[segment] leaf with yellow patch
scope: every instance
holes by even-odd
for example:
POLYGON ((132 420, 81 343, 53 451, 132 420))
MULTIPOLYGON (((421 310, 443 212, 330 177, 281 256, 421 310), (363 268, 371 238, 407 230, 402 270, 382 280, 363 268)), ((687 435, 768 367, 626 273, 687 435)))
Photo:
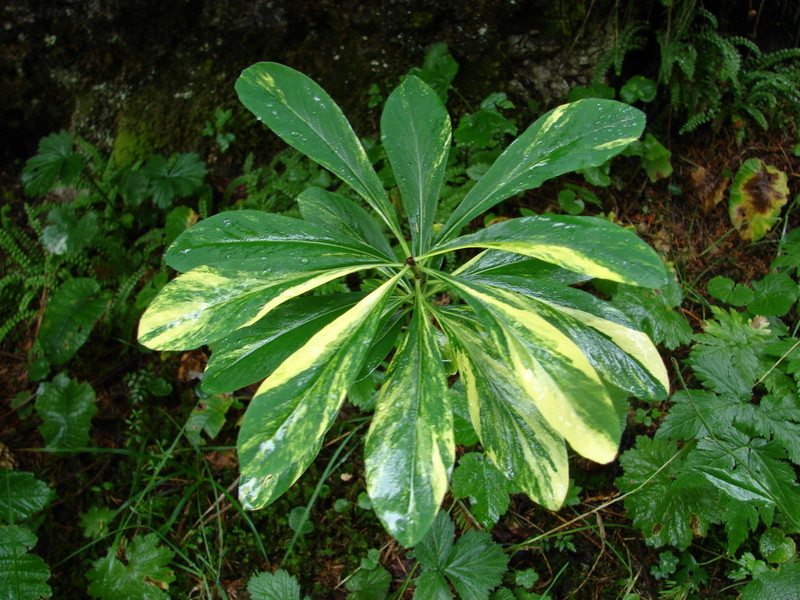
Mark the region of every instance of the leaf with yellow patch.
POLYGON ((764 237, 771 227, 778 221, 781 209, 788 200, 787 175, 775 167, 766 164, 759 159, 753 158, 744 162, 737 173, 731 189, 729 207, 729 212, 732 223, 737 229, 743 240, 756 241, 764 237))

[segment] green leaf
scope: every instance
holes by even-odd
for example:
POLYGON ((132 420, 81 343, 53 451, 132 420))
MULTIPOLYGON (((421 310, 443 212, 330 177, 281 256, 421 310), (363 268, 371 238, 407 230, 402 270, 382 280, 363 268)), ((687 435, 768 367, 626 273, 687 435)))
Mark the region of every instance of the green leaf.
POLYGON ((591 364, 606 381, 642 399, 651 400, 662 400, 666 398, 669 382, 668 374, 659 353, 648 337, 643 332, 637 331, 623 313, 609 304, 588 293, 558 284, 523 276, 490 275, 475 278, 476 281, 520 293, 534 300, 529 307, 540 314, 572 339, 581 349, 591 364))
POLYGON ((533 280, 570 285, 587 281, 592 278, 557 266, 551 263, 514 253, 497 250, 485 250, 459 268, 453 274, 477 279, 486 278, 493 279, 510 276, 527 278, 533 280))
POLYGON ((751 283, 754 295, 753 300, 747 303, 747 310, 753 314, 765 316, 781 316, 787 313, 794 304, 798 297, 798 284, 785 273, 769 273, 761 280, 756 280, 751 283))
POLYGON ((414 256, 427 252, 431 242, 434 218, 451 142, 451 127, 449 117, 441 101, 433 91, 418 78, 410 76, 388 97, 381 119, 382 139, 397 182, 410 229, 412 240, 411 252, 414 256))
POLYGON ((435 272, 436 276, 451 285, 464 297, 491 338, 494 347, 493 354, 504 357, 520 385, 546 421, 557 433, 563 436, 578 453, 597 462, 606 463, 615 459, 619 437, 620 424, 608 393, 596 372, 578 347, 564 334, 533 311, 523 297, 515 293, 454 278, 435 272))
POLYGON ((680 345, 688 344, 692 338, 692 329, 686 319, 680 311, 674 309, 679 308, 682 300, 679 283, 671 281, 663 288, 654 290, 622 285, 617 286, 612 297, 612 304, 617 307, 629 317, 636 327, 647 333, 650 338, 657 344, 662 344, 669 349, 673 349, 680 345), (676 296, 670 292, 674 288, 677 292, 676 296))
POLYGON ((441 573, 434 571, 424 571, 415 581, 415 588, 413 600, 452 600, 453 597, 446 579, 441 573))
POLYGON ((784 531, 778 528, 768 528, 761 536, 759 540, 759 549, 763 557, 769 562, 775 564, 782 564, 787 562, 796 556, 796 546, 794 540, 786 535, 784 531))
POLYGON ((372 167, 361 144, 341 110, 324 90, 308 77, 288 67, 274 63, 261 62, 245 69, 235 85, 240 101, 283 140, 338 176, 361 196, 395 232, 399 232, 395 217, 379 179, 372 167))
POLYGON ((248 581, 247 590, 252 600, 300 600, 301 589, 295 578, 282 569, 278 569, 274 573, 262 572, 255 575, 248 581))
POLYGON ((192 208, 185 206, 177 206, 167 214, 165 222, 165 242, 168 246, 182 233, 188 229, 197 222, 199 216, 192 208))
POLYGON ((648 544, 657 547, 670 544, 683 551, 691 542, 694 535, 704 535, 710 524, 719 522, 719 510, 714 487, 694 474, 683 470, 684 457, 679 454, 677 442, 640 436, 636 440, 636 447, 621 454, 620 461, 624 473, 614 483, 623 494, 632 493, 623 500, 634 526, 642 531, 648 544))
POLYGON ((187 154, 172 154, 168 160, 160 155, 151 155, 142 171, 149 177, 149 189, 154 204, 161 209, 169 208, 173 199, 186 197, 195 193, 202 184, 205 176, 205 163, 199 160, 199 155, 192 153, 187 154))
POLYGON ((768 571, 760 573, 754 576, 753 580, 741 589, 741 600, 750 600, 779 599, 784 600, 800 600, 800 562, 783 564, 777 571, 768 571))
POLYGON ((344 237, 354 238, 365 245, 381 252, 381 256, 391 261, 395 260, 395 255, 386 237, 370 215, 360 206, 345 196, 317 187, 310 187, 302 191, 297 198, 298 206, 304 219, 328 230, 344 237))
POLYGON ((543 115, 512 143, 469 192, 453 213, 437 237, 437 242, 444 242, 455 236, 459 230, 475 217, 487 211, 501 201, 519 192, 537 187, 548 179, 567 172, 602 164, 640 136, 644 127, 644 115, 632 107, 610 100, 586 99, 556 108, 543 115))
POLYGON ((315 444, 309 446, 299 459, 278 472, 265 475, 259 478, 244 479, 240 480, 239 499, 245 509, 252 510, 266 507, 290 488, 305 471, 318 454, 322 444, 322 439, 315 444))
POLYGON ((729 213, 732 223, 744 240, 756 241, 764 237, 771 227, 778 221, 781 210, 788 200, 787 175, 775 167, 767 165, 759 159, 751 158, 744 162, 735 176, 730 192, 729 213))
POLYGON ((44 351, 52 364, 61 365, 68 361, 86 341, 96 320, 102 316, 107 307, 108 298, 101 290, 98 282, 90 278, 75 278, 66 280, 50 297, 44 316, 39 334, 39 340, 44 351))
POLYGON ((80 515, 80 525, 84 532, 84 537, 91 538, 101 538, 109 535, 109 525, 117 513, 113 509, 103 506, 91 506, 87 512, 80 515))
POLYGON ((631 104, 637 101, 650 102, 655 99, 656 93, 656 83, 650 79, 640 75, 634 75, 624 84, 620 90, 620 97, 623 101, 631 104))
POLYGON ((649 180, 653 183, 661 179, 669 177, 673 173, 673 168, 670 161, 671 153, 668 149, 659 142, 655 137, 648 133, 642 141, 640 148, 641 161, 642 167, 648 175, 649 180))
POLYGON ((510 502, 508 494, 516 492, 515 487, 491 462, 487 457, 480 453, 473 452, 463 455, 459 460, 459 464, 453 473, 452 484, 452 493, 454 498, 469 498, 471 506, 471 511, 480 524, 489 530, 507 510, 510 502))
POLYGON ((347 597, 348 600, 383 600, 388 593, 392 578, 390 573, 382 567, 378 567, 370 570, 360 570, 354 576, 347 580, 345 586, 350 592, 347 597))
POLYGON ((234 396, 226 394, 215 394, 199 400, 189 416, 184 429, 185 435, 192 445, 199 446, 204 442, 200 433, 205 433, 209 440, 213 439, 218 435, 225 423, 225 416, 227 411, 234 402, 234 396))
POLYGON ((42 231, 42 242, 48 252, 55 255, 76 254, 80 252, 90 244, 98 230, 98 220, 97 213, 90 211, 79 217, 76 211, 70 204, 55 206, 48 214, 47 220, 49 224, 42 231))
POLYGON ((741 400, 727 396, 720 396, 709 390, 682 390, 675 393, 671 398, 673 404, 664 420, 654 435, 658 438, 689 441, 694 439, 718 434, 733 426, 734 419, 743 414, 744 404, 741 400))
POLYGON ((57 183, 66 186, 72 185, 78 177, 84 166, 84 157, 79 153, 73 151, 74 143, 71 136, 64 130, 56 134, 52 134, 40 140, 37 153, 26 162, 22 175, 22 180, 26 193, 30 196, 39 196, 47 193, 56 187, 57 183))
POLYGON ((350 236, 335 233, 314 223, 279 215, 253 210, 243 210, 221 213, 201 221, 180 235, 164 255, 167 264, 182 273, 200 266, 240 266, 244 264, 256 265, 260 269, 266 266, 283 265, 285 270, 292 266, 312 265, 318 268, 338 266, 346 264, 385 262, 386 258, 380 252, 350 236))
POLYGON ((43 482, 36 479, 32 473, 13 471, 6 469, 0 469, 0 517, 9 524, 24 520, 43 509, 55 496, 54 492, 43 482))
POLYGON ((311 336, 362 299, 364 293, 294 298, 276 308, 266 317, 249 326, 243 327, 227 336, 216 346, 205 370, 202 384, 203 390, 209 393, 234 392, 267 376, 287 358, 302 346, 311 336))
POLYGON ((365 462, 367 487, 375 512, 388 531, 404 546, 412 546, 423 537, 433 521, 446 492, 455 454, 452 419, 446 376, 427 312, 420 305, 414 314, 403 342, 392 360, 376 406, 375 413, 365 443, 365 462))
POLYGON ((93 597, 105 600, 168 600, 169 596, 166 591, 175 578, 173 571, 167 567, 174 556, 173 552, 159 544, 159 537, 155 532, 142 536, 135 536, 125 551, 125 557, 127 564, 115 555, 115 550, 113 546, 106 555, 92 563, 92 569, 86 574, 89 580, 88 593, 93 597))
POLYGON ((89 383, 80 383, 68 377, 66 373, 60 373, 49 383, 41 383, 37 391, 35 409, 39 417, 43 418, 43 423, 38 428, 48 448, 70 449, 87 447, 89 440, 89 431, 91 427, 91 420, 97 412, 95 401, 95 392, 89 383))
POLYGON ((39 556, 26 552, 36 545, 37 537, 30 531, 23 527, 15 525, 0 526, 0 589, 4 590, 3 597, 7 600, 37 600, 41 598, 49 598, 53 595, 50 586, 46 583, 51 574, 47 564, 39 556))
POLYGON ((319 331, 299 350, 283 362, 280 366, 260 387, 251 401, 243 420, 237 445, 241 473, 240 496, 247 507, 257 508, 250 499, 260 497, 260 488, 277 475, 306 458, 310 447, 318 448, 321 438, 333 422, 345 398, 347 390, 355 379, 377 330, 383 306, 404 270, 377 289, 355 306, 319 331))
POLYGON ((518 375, 501 360, 486 339, 448 319, 439 319, 442 325, 452 336, 456 349, 458 366, 466 392, 473 425, 486 452, 500 472, 522 489, 530 498, 548 508, 556 510, 562 505, 568 489, 568 467, 566 449, 563 438, 544 419, 523 387, 518 375))
POLYGON ((267 267, 260 271, 244 271, 227 267, 199 267, 181 275, 163 287, 140 320, 138 336, 140 343, 154 349, 167 350, 180 350, 193 348, 222 339, 235 330, 257 323, 270 311, 284 302, 328 282, 362 269, 362 265, 320 270, 309 270, 317 265, 311 263, 300 270, 282 270, 283 265, 273 268, 267 267))
POLYGON ((422 68, 411 68, 408 74, 418 77, 433 89, 438 95, 442 102, 446 102, 450 85, 458 71, 458 64, 452 56, 446 44, 439 42, 430 45, 426 52, 422 68))
POLYGON ((751 289, 741 284, 735 284, 733 280, 729 278, 720 276, 716 276, 709 280, 707 284, 707 291, 712 297, 734 306, 743 306, 753 301, 755 296, 751 289))
POLYGON ((435 254, 471 247, 491 248, 524 255, 552 263, 562 268, 589 276, 624 283, 648 287, 661 287, 669 281, 663 263, 653 249, 631 232, 605 220, 593 217, 558 215, 542 215, 508 220, 490 226, 474 234, 460 237, 435 249, 435 254))
MULTIPOLYGON (((491 536, 484 531, 468 530, 454 545, 452 540, 454 531, 453 525, 445 513, 440 512, 426 536, 415 548, 416 557, 427 571, 445 575, 462 599, 479 600, 488 600, 490 590, 500 584, 509 559, 502 551, 501 547, 491 541, 491 536)), ((419 579, 415 598, 439 597, 443 590, 441 578, 426 576, 425 588, 434 592, 433 596, 422 596, 419 589, 419 579)))
POLYGON ((300 535, 304 535, 313 531, 314 529, 314 524, 309 519, 310 516, 309 511, 305 506, 297 506, 289 514, 288 519, 288 523, 291 529, 300 535))
POLYGON ((768 368, 763 359, 765 341, 770 337, 770 331, 753 326, 745 320, 745 316, 739 313, 712 306, 711 310, 716 319, 705 323, 704 333, 694 336, 695 342, 690 355, 686 362, 691 365, 696 375, 708 388, 721 394, 729 394, 735 397, 750 396, 751 389, 755 382, 768 368))

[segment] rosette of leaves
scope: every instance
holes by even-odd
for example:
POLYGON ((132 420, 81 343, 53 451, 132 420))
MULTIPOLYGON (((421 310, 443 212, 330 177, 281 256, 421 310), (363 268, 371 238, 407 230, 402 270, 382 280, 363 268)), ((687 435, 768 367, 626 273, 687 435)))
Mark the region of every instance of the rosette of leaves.
POLYGON ((399 204, 393 205, 345 116, 329 96, 310 78, 278 63, 259 63, 245 70, 235 86, 243 104, 278 135, 343 180, 371 208, 318 187, 305 190, 298 198, 303 219, 246 210, 215 215, 181 234, 166 253, 166 262, 183 274, 165 286, 142 317, 138 340, 151 348, 176 351, 213 343, 214 351, 202 384, 208 393, 234 390, 267 376, 250 403, 239 432, 240 499, 248 509, 264 507, 287 489, 312 462, 350 389, 391 355, 365 444, 366 479, 373 507, 389 532, 405 545, 415 545, 431 526, 446 490, 454 459, 453 414, 447 380, 454 364, 463 380, 473 425, 487 454, 503 474, 535 500, 551 509, 561 505, 568 488, 566 441, 581 455, 606 464, 616 456, 621 424, 612 400, 618 389, 648 400, 666 397, 667 374, 653 343, 619 311, 571 285, 596 277, 638 286, 661 287, 667 279, 663 264, 652 249, 627 230, 596 218, 546 215, 507 220, 463 236, 458 233, 475 218, 503 200, 559 174, 602 164, 639 136, 645 123, 641 111, 613 101, 592 99, 558 107, 534 122, 491 166, 442 226, 433 222, 451 141, 450 119, 437 93, 411 75, 388 98, 381 120, 382 140, 399 188, 399 204), (341 295, 310 296, 305 293, 342 277, 361 288, 341 295), (441 269, 443 254, 477 248, 470 260, 449 273, 441 269), (463 302, 446 306, 442 298, 461 298, 463 302))

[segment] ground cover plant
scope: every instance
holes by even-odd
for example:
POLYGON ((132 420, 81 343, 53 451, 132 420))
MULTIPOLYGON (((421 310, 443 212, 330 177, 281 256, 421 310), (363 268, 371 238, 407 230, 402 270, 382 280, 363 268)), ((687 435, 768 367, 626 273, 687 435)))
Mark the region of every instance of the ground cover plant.
MULTIPOLYGON (((382 131, 358 140, 337 110, 330 145, 314 144, 292 125, 283 129, 286 142, 312 146, 249 157, 240 172, 217 182, 200 173, 200 158, 162 157, 120 166, 78 137, 55 133, 25 169, 27 186, 3 190, 0 273, 4 322, 0 384, 5 401, 0 446, 0 586, 6 597, 370 599, 724 598, 729 600, 791 597, 799 587, 797 474, 800 425, 797 402, 798 153, 792 127, 752 139, 713 121, 718 137, 699 140, 648 125, 642 137, 638 113, 630 104, 651 111, 667 88, 627 72, 618 90, 578 89, 579 108, 546 114, 513 106, 507 88, 468 108, 453 87, 458 66, 445 45, 437 44, 394 92, 375 85, 363 95, 382 131), (544 416, 534 422, 563 468, 557 474, 540 468, 530 416, 518 398, 531 394, 519 374, 533 364, 531 348, 554 341, 597 377, 585 389, 606 394, 614 409, 591 439, 621 458, 603 465, 585 458, 544 416), (151 351, 135 343, 133 328, 156 293, 198 280, 197 297, 207 294, 213 274, 233 301, 205 308, 221 337, 198 350, 206 323, 180 324, 189 351, 151 351), (265 436, 248 409, 315 383, 299 381, 281 362, 343 382, 327 407, 332 423, 320 443, 265 436), (298 231, 304 236, 267 252, 283 260, 266 273, 261 258, 230 270, 224 242, 211 262, 176 276, 160 256, 169 242, 168 261, 207 256, 208 230, 239 243, 253 235, 230 236, 231 228, 267 222, 279 241, 298 231), (509 198, 490 208, 479 202, 504 166, 521 163, 520 139, 569 140, 570 124, 581 130, 568 150, 545 156, 565 174, 539 183, 536 168, 504 187, 509 198), (240 471, 271 467, 237 459, 236 448, 250 433, 256 449, 285 442, 284 456, 305 448, 310 453, 259 490, 270 506, 254 511, 238 488, 240 471), (588 162, 572 161, 577 145, 591 138, 584 107, 609 115, 611 144, 588 162), (615 236, 647 269, 613 260, 589 244, 600 234, 615 236), (387 474, 404 476, 421 504, 374 491, 387 474), (235 330, 230 323, 253 321, 264 301, 251 282, 284 278, 263 318, 235 330), (40 327, 52 305, 68 316, 61 340, 40 327), (414 173, 411 147, 441 157, 436 169, 414 173), (367 160, 337 162, 330 148, 360 148, 367 160), (84 279, 97 285, 74 301, 58 299, 84 279), (368 183, 355 190, 341 176, 343 162, 368 183), (340 323, 341 352, 320 342, 340 323), (553 237, 554 229, 586 232, 576 243, 553 237), (520 240, 536 226, 544 229, 535 249, 520 240), (452 145, 441 137, 448 122, 444 101, 454 118, 452 145), (600 267, 637 276, 592 278, 600 267), (259 383, 273 370, 285 378, 279 387, 259 383), (423 441, 397 463, 387 450, 407 448, 423 441), (406 511, 408 528, 391 514, 396 503, 406 511), (652 361, 619 342, 637 340, 652 361), (630 117, 630 130, 614 132, 619 115, 630 117), (337 372, 326 372, 330 355, 339 359, 337 372), (439 408, 412 416, 414 404, 439 408), (309 245, 322 243, 329 249, 305 253, 309 245)), ((276 99, 259 85, 265 73, 290 79, 272 91, 303 88, 291 103, 266 109, 264 121, 276 130, 289 105, 317 124, 334 103, 303 75, 273 65, 249 71, 253 104, 276 99)), ((220 108, 205 124, 218 145, 242 143, 227 134, 231 116, 220 108)), ((580 411, 586 399, 555 375, 549 390, 580 411)), ((539 375, 563 368, 563 362, 539 355, 539 375)), ((181 304, 172 304, 172 319, 181 320, 181 304)), ((315 435, 329 424, 311 419, 315 435)))

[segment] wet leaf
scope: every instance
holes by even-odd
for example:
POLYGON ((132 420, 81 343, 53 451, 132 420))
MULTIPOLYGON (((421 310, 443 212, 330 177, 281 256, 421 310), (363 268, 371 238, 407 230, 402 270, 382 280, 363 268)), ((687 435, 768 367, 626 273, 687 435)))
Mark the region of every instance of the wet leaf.
POLYGON ((91 420, 97 412, 95 401, 95 393, 91 385, 85 382, 81 383, 69 378, 66 373, 60 373, 50 383, 43 383, 38 387, 35 407, 37 414, 44 420, 39 429, 47 447, 65 449, 85 447, 89 441, 89 431, 91 427, 91 420))
POLYGON ((42 598, 51 598, 52 590, 46 582, 50 577, 50 572, 46 563, 39 556, 26 552, 36 545, 37 537, 30 530, 16 525, 0 526, 0 588, 3 592, 3 598, 7 600, 36 600, 42 598))
POLYGON ((729 212, 732 223, 737 229, 744 240, 754 241, 761 239, 778 220, 781 209, 788 200, 787 174, 772 166, 766 165, 762 160, 753 158, 744 162, 737 173, 732 186, 730 195, 729 212))

